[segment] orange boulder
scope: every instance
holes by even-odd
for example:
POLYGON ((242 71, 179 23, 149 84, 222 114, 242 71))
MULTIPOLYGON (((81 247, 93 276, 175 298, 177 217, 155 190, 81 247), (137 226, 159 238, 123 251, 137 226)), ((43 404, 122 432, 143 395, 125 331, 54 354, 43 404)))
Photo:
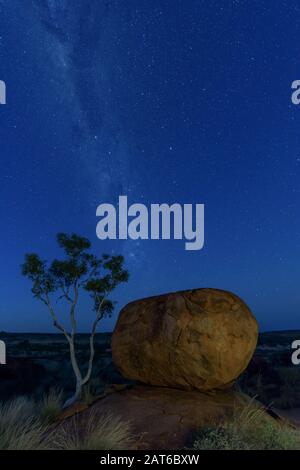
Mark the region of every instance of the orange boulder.
POLYGON ((121 312, 112 339, 112 352, 114 362, 125 377, 153 385, 193 390, 203 390, 228 388, 247 366, 255 350, 258 336, 258 326, 256 320, 247 306, 241 299, 232 293, 215 289, 195 289, 138 300, 125 306, 121 312))

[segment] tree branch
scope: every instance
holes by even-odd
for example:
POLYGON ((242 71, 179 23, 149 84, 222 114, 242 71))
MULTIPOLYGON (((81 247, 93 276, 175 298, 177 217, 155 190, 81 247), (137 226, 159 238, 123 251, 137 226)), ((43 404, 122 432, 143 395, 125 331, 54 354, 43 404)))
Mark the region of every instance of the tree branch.
POLYGON ((49 310, 53 321, 53 325, 62 332, 70 344, 71 338, 70 336, 64 327, 58 320, 57 316, 51 304, 48 293, 47 295, 46 293, 45 299, 43 300, 46 304, 49 310))
POLYGON ((101 266, 97 266, 93 268, 88 275, 83 281, 79 283, 79 287, 81 287, 85 284, 90 280, 91 280, 94 275, 95 275, 97 271, 100 267, 101 266))
POLYGON ((71 303, 75 302, 74 301, 69 295, 69 289, 66 290, 62 282, 61 286, 60 286, 63 292, 63 296, 71 303))
POLYGON ((73 300, 70 312, 71 326, 72 327, 71 334, 72 339, 74 340, 77 328, 77 324, 75 315, 75 311, 78 300, 79 293, 77 284, 75 281, 74 290, 74 300, 73 300))

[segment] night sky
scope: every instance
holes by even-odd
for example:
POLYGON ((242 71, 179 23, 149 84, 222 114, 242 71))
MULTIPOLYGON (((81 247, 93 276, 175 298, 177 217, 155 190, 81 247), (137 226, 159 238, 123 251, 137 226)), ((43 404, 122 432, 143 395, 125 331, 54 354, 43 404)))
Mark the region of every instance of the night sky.
MULTIPOLYGON (((54 331, 46 308, 32 297, 29 282, 21 276, 20 267, 26 252, 36 251, 46 260, 58 255, 55 240, 56 232, 74 232, 90 237, 95 253, 123 253, 131 275, 129 283, 119 288, 113 296, 118 303, 114 316, 102 324, 102 330, 112 330, 119 308, 133 299, 175 290, 200 287, 214 287, 231 290, 243 298, 257 317, 262 330, 299 328, 300 288, 300 183, 300 108, 291 103, 291 83, 300 77, 300 0, 276 1, 242 0, 0 0, 0 77, 7 85, 7 104, 0 107, 0 218, 1 222, 0 307, 0 331, 54 331), (103 202, 115 203, 121 194, 127 195, 130 203, 205 203, 205 245, 202 251, 184 251, 184 241, 100 241, 96 236, 96 207, 103 202)), ((87 332, 92 318, 88 300, 83 300, 80 329, 87 332)))

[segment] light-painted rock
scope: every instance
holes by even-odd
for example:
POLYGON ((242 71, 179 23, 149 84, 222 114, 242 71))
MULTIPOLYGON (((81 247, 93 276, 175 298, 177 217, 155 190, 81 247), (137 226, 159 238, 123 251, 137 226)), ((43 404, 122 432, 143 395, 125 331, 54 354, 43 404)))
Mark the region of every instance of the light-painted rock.
POLYGON ((234 294, 216 289, 195 289, 138 300, 129 304, 121 311, 112 339, 112 352, 114 362, 125 377, 153 385, 180 388, 188 390, 196 389, 201 390, 222 389, 230 386, 248 365, 256 346, 258 335, 258 326, 254 317, 244 302, 234 294))

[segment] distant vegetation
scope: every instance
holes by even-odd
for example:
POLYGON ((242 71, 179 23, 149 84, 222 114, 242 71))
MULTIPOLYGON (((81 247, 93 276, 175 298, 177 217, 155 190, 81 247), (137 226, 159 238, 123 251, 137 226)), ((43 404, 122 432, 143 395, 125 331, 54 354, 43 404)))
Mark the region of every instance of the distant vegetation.
POLYGON ((300 367, 293 365, 291 360, 292 352, 291 346, 295 338, 300 338, 300 331, 284 331, 266 332, 260 334, 257 349, 247 369, 238 380, 236 387, 250 396, 255 397, 265 405, 283 409, 288 408, 300 407, 300 367))

